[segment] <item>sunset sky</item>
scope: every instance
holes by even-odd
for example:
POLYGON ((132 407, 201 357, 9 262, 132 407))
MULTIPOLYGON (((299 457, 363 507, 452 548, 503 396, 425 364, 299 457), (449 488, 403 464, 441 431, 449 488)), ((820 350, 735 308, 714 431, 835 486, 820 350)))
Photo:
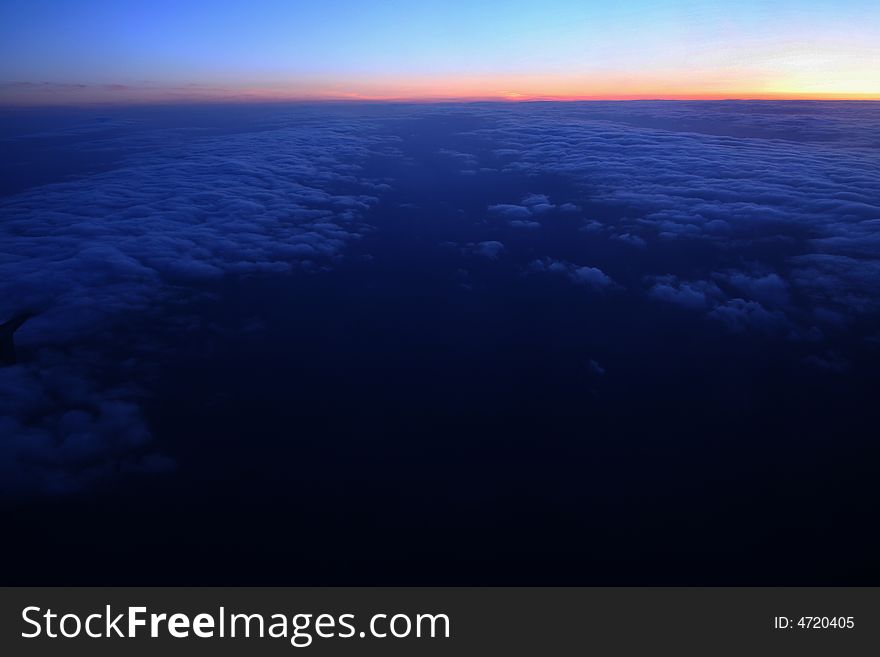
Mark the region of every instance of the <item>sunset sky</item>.
POLYGON ((635 0, 628 2, 445 0, 357 2, 353 0, 254 0, 245 3, 226 0, 34 0, 0 6, 0 103, 20 104, 259 99, 369 99, 694 98, 880 98, 880 4, 874 0, 843 0, 836 2, 769 0, 635 0))

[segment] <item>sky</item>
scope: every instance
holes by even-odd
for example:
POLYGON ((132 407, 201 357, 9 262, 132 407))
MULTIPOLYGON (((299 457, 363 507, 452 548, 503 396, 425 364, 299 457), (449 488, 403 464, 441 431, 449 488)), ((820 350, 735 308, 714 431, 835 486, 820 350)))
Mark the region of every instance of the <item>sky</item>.
POLYGON ((577 0, 421 0, 417 1, 285 0, 34 0, 0 5, 0 104, 74 104, 179 100, 290 99, 406 99, 410 100, 576 98, 880 98, 880 4, 874 0, 701 0, 635 0, 624 2, 577 0))

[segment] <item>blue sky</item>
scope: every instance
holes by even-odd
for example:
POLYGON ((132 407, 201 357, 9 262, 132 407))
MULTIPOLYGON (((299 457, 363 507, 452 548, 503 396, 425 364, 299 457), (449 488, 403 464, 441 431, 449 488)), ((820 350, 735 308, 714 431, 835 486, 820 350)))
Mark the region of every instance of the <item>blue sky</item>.
POLYGON ((254 0, 250 2, 191 0, 34 0, 24 3, 5 3, 0 10, 0 78, 4 95, 50 92, 47 88, 26 90, 22 84, 87 85, 89 90, 51 89, 62 97, 113 95, 102 85, 128 85, 148 96, 204 86, 191 94, 269 97, 602 97, 814 96, 880 97, 880 3, 864 0, 835 2, 642 0, 620 3, 561 0, 494 2, 483 0, 423 0, 419 2, 357 2, 350 0, 254 0))

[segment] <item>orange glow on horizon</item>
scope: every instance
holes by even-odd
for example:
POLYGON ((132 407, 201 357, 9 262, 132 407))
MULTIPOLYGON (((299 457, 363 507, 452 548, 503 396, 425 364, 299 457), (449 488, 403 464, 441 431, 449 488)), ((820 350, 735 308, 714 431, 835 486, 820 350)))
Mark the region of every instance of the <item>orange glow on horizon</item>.
POLYGON ((489 101, 512 102, 547 101, 680 100, 880 100, 880 75, 851 72, 825 81, 787 76, 752 75, 735 70, 720 73, 716 71, 693 72, 685 77, 680 73, 641 75, 627 73, 573 76, 552 75, 466 76, 427 76, 416 79, 384 78, 327 81, 315 79, 257 84, 165 85, 157 83, 88 85, 66 85, 47 83, 4 85, 0 105, 84 105, 207 102, 334 102, 351 101, 374 102, 470 102, 489 101))

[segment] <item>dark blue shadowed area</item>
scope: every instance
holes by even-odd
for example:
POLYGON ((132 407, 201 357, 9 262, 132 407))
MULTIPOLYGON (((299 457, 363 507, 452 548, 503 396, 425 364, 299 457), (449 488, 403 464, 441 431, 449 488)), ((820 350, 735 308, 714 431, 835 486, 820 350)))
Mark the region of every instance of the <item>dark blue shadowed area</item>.
POLYGON ((648 103, 205 106, 4 113, 1 138, 9 145, 1 204, 5 315, 34 306, 39 314, 17 333, 18 364, 0 369, 4 416, 3 512, 9 560, 22 565, 4 581, 106 584, 876 584, 876 482, 880 333, 880 169, 876 153, 880 103, 648 103))

